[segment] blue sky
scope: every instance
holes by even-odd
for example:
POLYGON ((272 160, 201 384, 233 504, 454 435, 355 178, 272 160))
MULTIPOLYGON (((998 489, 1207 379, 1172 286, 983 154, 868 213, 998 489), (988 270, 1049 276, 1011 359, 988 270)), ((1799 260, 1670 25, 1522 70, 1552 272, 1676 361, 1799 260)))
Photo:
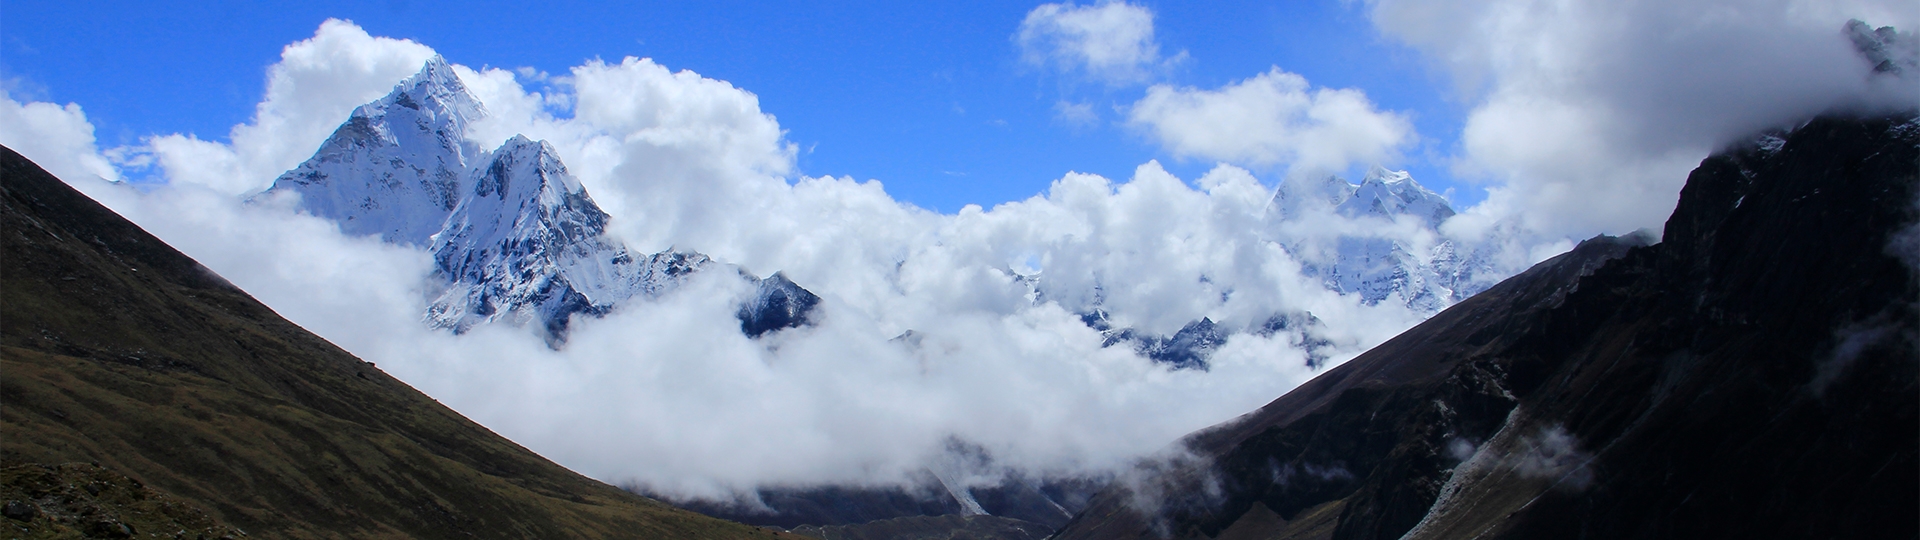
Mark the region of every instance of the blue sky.
MULTIPOLYGON (((1204 159, 1174 157, 1115 111, 1142 98, 1145 84, 1113 86, 1023 63, 1013 36, 1036 2, 777 4, 742 2, 596 4, 513 2, 457 5, 393 0, 272 5, 250 2, 0 3, 0 70, 15 98, 78 103, 85 110, 103 147, 134 144, 146 135, 183 132, 223 141, 229 128, 248 119, 264 92, 264 69, 278 60, 282 46, 309 37, 326 17, 350 19, 374 35, 412 39, 470 66, 527 67, 559 74, 589 58, 650 57, 672 69, 689 69, 753 92, 799 147, 798 173, 881 180, 897 199, 949 213, 968 203, 986 206, 1033 196, 1070 169, 1122 179, 1151 158, 1191 181, 1214 164, 1204 159), (1101 119, 1094 125, 1073 125, 1055 118, 1059 101, 1090 103, 1101 119)), ((1455 187, 1446 167, 1467 108, 1451 95, 1451 83, 1416 52, 1376 32, 1361 3, 1321 0, 1296 2, 1141 3, 1155 13, 1154 34, 1164 56, 1186 55, 1154 81, 1210 89, 1263 73, 1273 66, 1302 75, 1315 87, 1360 88, 1379 109, 1406 114, 1419 138, 1395 164, 1438 191, 1455 187)), ((1451 195, 1458 207, 1480 201, 1482 190, 1463 184, 1451 195)), ((1255 170, 1265 183, 1276 182, 1280 172, 1255 170)))

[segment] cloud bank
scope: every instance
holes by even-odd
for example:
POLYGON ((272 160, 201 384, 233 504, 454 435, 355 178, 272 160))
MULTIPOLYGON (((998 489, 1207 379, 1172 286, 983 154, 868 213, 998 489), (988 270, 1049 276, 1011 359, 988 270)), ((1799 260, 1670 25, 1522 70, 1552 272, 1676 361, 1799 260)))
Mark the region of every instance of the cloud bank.
POLYGON ((1920 101, 1920 77, 1878 77, 1841 31, 1850 17, 1912 31, 1920 21, 1920 4, 1902 1, 1712 0, 1603 2, 1587 0, 1542 3, 1517 0, 1432 1, 1426 0, 1369 0, 1371 18, 1382 32, 1423 52, 1454 78, 1472 108, 1460 137, 1458 174, 1489 181, 1489 203, 1475 213, 1486 219, 1514 218, 1546 234, 1576 236, 1658 226, 1671 211, 1688 171, 1711 152, 1739 137, 1767 128, 1787 127, 1829 110, 1912 107, 1920 101))
MULTIPOLYGON (((389 65, 433 53, 417 43, 373 37, 345 21, 328 21, 313 38, 287 47, 255 119, 234 129, 231 144, 172 134, 150 138, 144 147, 109 150, 126 166, 148 163, 165 183, 139 189, 72 175, 111 161, 85 141, 32 150, 28 157, 64 166, 64 178, 215 270, 288 317, 527 447, 590 476, 679 496, 726 497, 764 486, 895 483, 948 459, 955 440, 987 450, 997 466, 1037 474, 1087 474, 1122 466, 1190 432, 1256 407, 1314 375, 1294 333, 1236 334, 1209 358, 1210 370, 1170 370, 1123 347, 1109 347, 1079 316, 1097 305, 1117 324, 1164 336, 1203 316, 1231 329, 1247 328, 1275 314, 1309 311, 1325 322, 1333 365, 1419 321, 1422 315, 1390 302, 1371 307, 1324 289, 1276 239, 1366 230, 1365 224, 1287 222, 1268 207, 1273 193, 1246 170, 1224 165, 1189 183, 1148 162, 1124 182, 1073 172, 1028 200, 940 215, 894 201, 878 182, 828 177, 789 178, 796 154, 777 123, 748 91, 644 59, 589 61, 560 76, 455 67, 490 112, 468 135, 487 148, 518 132, 550 142, 591 193, 615 217, 611 230, 635 250, 694 249, 765 275, 778 270, 825 298, 819 324, 754 341, 740 335, 734 315, 742 285, 715 272, 655 301, 633 303, 602 319, 576 320, 566 349, 555 352, 526 329, 488 325, 461 336, 428 329, 421 321, 432 263, 424 252, 341 235, 331 223, 292 211, 286 201, 240 202, 315 148, 357 103, 335 94, 372 101, 416 68, 389 65)), ((9 101, 2 115, 53 114, 49 133, 91 133, 79 107, 9 101)))

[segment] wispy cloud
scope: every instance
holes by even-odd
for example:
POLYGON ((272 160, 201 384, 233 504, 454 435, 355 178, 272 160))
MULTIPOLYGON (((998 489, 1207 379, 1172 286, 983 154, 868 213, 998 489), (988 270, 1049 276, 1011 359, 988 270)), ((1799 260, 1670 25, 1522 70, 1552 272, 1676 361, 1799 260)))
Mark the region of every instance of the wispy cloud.
POLYGON ((1093 5, 1078 5, 1071 2, 1044 4, 1029 12, 1014 37, 1025 62, 1031 66, 1054 69, 1066 74, 1080 76, 1112 86, 1128 85, 1148 82, 1168 65, 1184 57, 1184 52, 1170 59, 1162 57, 1159 43, 1154 39, 1153 12, 1145 7, 1117 1, 1106 1, 1093 5))
POLYGON ((1055 120, 1073 128, 1085 128, 1094 126, 1099 123, 1099 116, 1094 110, 1091 103, 1061 100, 1057 102, 1054 107, 1055 120))

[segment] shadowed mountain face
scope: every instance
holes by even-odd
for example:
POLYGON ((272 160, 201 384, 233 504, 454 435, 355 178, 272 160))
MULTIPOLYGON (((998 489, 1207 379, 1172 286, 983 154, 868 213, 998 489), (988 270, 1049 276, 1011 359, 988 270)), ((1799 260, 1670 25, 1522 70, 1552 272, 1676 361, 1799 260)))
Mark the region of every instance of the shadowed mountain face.
POLYGON ((1818 119, 1790 132, 1766 135, 1708 158, 1692 173, 1659 244, 1602 236, 1460 304, 1252 413, 1189 437, 1184 443, 1199 459, 1143 469, 1157 471, 1107 489, 1059 533, 1058 538, 1885 538, 1920 537, 1920 354, 1920 286, 1910 262, 1919 260, 1920 115, 1908 113, 1879 119, 1818 119))
POLYGON ((359 359, 294 325, 193 261, 54 178, 11 150, 0 148, 0 236, 4 236, 0 288, 5 320, 0 333, 0 477, 6 497, 4 526, 29 537, 55 535, 62 529, 113 536, 158 522, 169 535, 175 526, 211 532, 233 525, 257 537, 743 538, 771 533, 669 507, 570 472, 488 431, 359 359))

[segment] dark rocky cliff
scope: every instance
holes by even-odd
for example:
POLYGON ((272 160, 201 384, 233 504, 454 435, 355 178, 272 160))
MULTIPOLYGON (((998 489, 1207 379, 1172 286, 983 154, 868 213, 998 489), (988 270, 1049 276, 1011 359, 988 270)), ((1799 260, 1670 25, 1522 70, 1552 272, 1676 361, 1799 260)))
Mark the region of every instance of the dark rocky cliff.
POLYGON ((1766 135, 1709 157, 1692 173, 1659 244, 1599 237, 1476 296, 1246 416, 1188 437, 1184 443, 1198 458, 1108 489, 1061 531, 1058 538, 1914 538, 1920 535, 1920 291, 1912 261, 1920 260, 1920 229, 1915 229, 1920 164, 1920 116, 1905 114, 1875 118, 1820 118, 1789 132, 1766 135))

